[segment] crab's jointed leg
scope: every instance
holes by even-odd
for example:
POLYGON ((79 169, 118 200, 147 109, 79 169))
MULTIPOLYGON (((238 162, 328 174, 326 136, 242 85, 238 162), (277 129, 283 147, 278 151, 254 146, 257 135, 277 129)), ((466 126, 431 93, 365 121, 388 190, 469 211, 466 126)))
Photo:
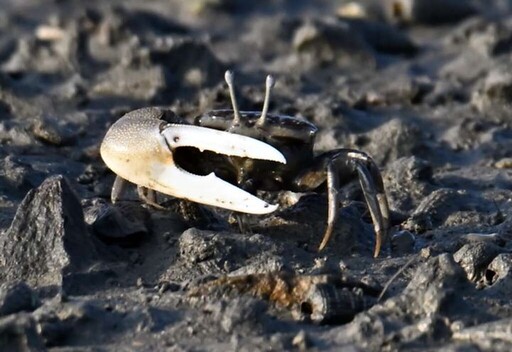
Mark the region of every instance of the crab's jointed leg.
POLYGON ((381 175, 379 170, 373 159, 363 152, 349 149, 339 149, 324 153, 318 156, 314 165, 296 179, 296 185, 297 189, 314 189, 327 180, 328 212, 328 223, 319 250, 324 249, 332 234, 337 218, 337 213, 339 208, 338 197, 339 185, 350 181, 354 176, 358 176, 361 186, 373 223, 375 234, 375 241, 374 258, 379 255, 382 244, 386 240, 389 227, 389 207, 381 175))
MULTIPOLYGON (((286 163, 284 156, 272 146, 252 138, 227 132, 189 125, 170 124, 158 119, 141 117, 137 110, 124 116, 109 129, 101 145, 101 156, 109 168, 122 178, 137 185, 166 194, 204 204, 246 213, 263 214, 274 211, 277 207, 266 202, 243 190, 221 179, 212 173, 205 176, 192 174, 179 166, 173 158, 173 152, 180 147, 193 147, 201 151, 205 150, 230 156, 274 161, 280 163, 286 163)), ((123 181, 116 181, 118 190, 123 181)))
POLYGON ((111 194, 111 200, 113 204, 117 202, 117 201, 121 195, 125 190, 128 183, 126 180, 119 176, 116 176, 116 177, 113 184, 111 194))

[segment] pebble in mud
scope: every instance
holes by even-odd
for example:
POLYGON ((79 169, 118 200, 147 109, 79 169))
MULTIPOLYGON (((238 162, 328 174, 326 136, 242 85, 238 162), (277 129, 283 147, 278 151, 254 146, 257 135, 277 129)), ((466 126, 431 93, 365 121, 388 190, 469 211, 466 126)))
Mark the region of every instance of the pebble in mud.
POLYGON ((391 244, 392 253, 395 255, 401 255, 411 253, 414 251, 414 246, 416 241, 415 237, 411 232, 407 231, 399 231, 392 236, 390 240, 391 244))
POLYGON ((305 331, 301 330, 293 339, 292 341, 292 345, 301 351, 305 351, 312 347, 312 345, 305 331))
POLYGON ((215 212, 208 207, 200 204, 180 199, 171 199, 166 201, 162 205, 169 211, 175 213, 179 216, 188 227, 194 227, 201 230, 223 231, 229 229, 228 221, 215 212))
POLYGON ((480 241, 473 241, 460 248, 454 255, 454 260, 464 269, 469 280, 475 282, 480 280, 485 277, 486 268, 491 262, 503 249, 490 242, 480 241))
POLYGON ((314 67, 325 65, 332 65, 342 67, 346 67, 362 65, 375 68, 376 64, 373 50, 368 44, 358 33, 354 31, 345 23, 311 21, 304 24, 296 30, 293 39, 293 46, 298 56, 305 66, 314 67))
POLYGON ((505 62, 494 67, 489 71, 484 79, 479 83, 479 87, 474 92, 471 101, 474 106, 491 121, 506 121, 512 111, 510 99, 510 91, 512 88, 512 81, 511 66, 509 62, 505 62))
POLYGON ((512 319, 508 318, 473 326, 462 329, 459 331, 454 332, 453 336, 454 340, 471 342, 475 345, 483 349, 488 349, 492 350, 496 348, 496 346, 501 346, 501 350, 506 351, 510 346, 511 339, 510 338, 510 332, 512 329, 512 319))
POLYGON ((26 313, 18 313, 0 319, 0 339, 3 351, 42 351, 46 350, 44 341, 41 337, 38 332, 37 326, 32 316, 26 313))
POLYGON ((151 225, 149 212, 138 203, 132 202, 118 202, 115 204, 110 204, 99 199, 94 199, 86 203, 84 213, 86 223, 90 225, 96 235, 106 243, 124 246, 135 246, 148 237, 151 225))
POLYGON ((409 157, 417 154, 424 149, 424 144, 418 136, 421 132, 420 128, 414 124, 400 119, 392 119, 366 134, 366 140, 369 141, 360 147, 370 154, 379 165, 383 165, 391 162, 403 157, 409 157))
POLYGON ((148 68, 144 67, 138 68, 130 67, 125 67, 125 65, 120 65, 113 68, 109 71, 101 75, 97 82, 91 89, 90 94, 94 96, 112 95, 117 96, 124 96, 128 94, 134 99, 149 100, 155 99, 164 91, 167 86, 165 69, 161 67, 152 67, 148 68))
POLYGON ((342 18, 341 23, 346 22, 355 33, 360 33, 366 42, 377 52, 395 55, 413 55, 417 52, 418 48, 405 33, 386 23, 368 21, 361 19, 350 19, 342 18))
POLYGON ((25 283, 21 281, 13 283, 5 282, 0 285, 0 316, 3 316, 24 311, 32 311, 37 308, 40 304, 39 298, 38 298, 36 293, 25 283))
POLYGON ((75 142, 77 138, 77 131, 70 126, 60 125, 57 118, 45 117, 39 119, 35 121, 32 127, 32 132, 35 137, 43 142, 51 145, 58 146, 67 145, 75 142))
POLYGON ((257 328, 258 322, 266 317, 266 304, 259 300, 246 297, 238 297, 231 300, 226 305, 221 302, 214 305, 216 306, 209 305, 209 308, 220 322, 220 324, 224 331, 231 333, 235 328, 241 324, 246 324, 253 328, 257 328))
POLYGON ((402 216, 406 216, 412 212, 428 194, 432 192, 434 188, 432 184, 432 165, 428 162, 415 156, 405 157, 400 158, 395 161, 388 164, 384 173, 384 179, 389 203, 391 208, 402 216))
POLYGON ((0 171, 0 177, 2 178, 2 182, 0 185, 0 189, 4 187, 7 192, 19 192, 24 194, 41 183, 44 179, 46 175, 42 172, 33 168, 29 163, 25 163, 14 156, 8 156, 4 159, 0 160, 0 164, 2 167, 0 171))
POLYGON ((403 225, 404 229, 409 230, 415 233, 421 233, 440 226, 448 226, 456 224, 463 219, 468 219, 476 225, 482 222, 481 213, 487 211, 493 202, 483 199, 480 192, 457 191, 452 189, 442 188, 434 191, 424 198, 411 215, 403 225))
POLYGON ((218 59, 205 42, 188 38, 164 38, 153 41, 149 55, 152 63, 156 65, 160 65, 170 72, 173 79, 167 86, 172 92, 177 93, 182 90, 187 88, 191 88, 190 84, 199 84, 203 87, 211 87, 218 83, 219 77, 222 77, 226 69, 225 64, 218 59), (187 80, 192 70, 197 72, 196 76, 201 76, 200 81, 187 80))
POLYGON ((509 23, 502 21, 496 22, 487 20, 477 17, 475 17, 460 24, 448 38, 447 43, 450 45, 467 45, 477 52, 487 56, 493 57, 509 53, 512 49, 512 31, 509 23))
POLYGON ((484 276, 487 287, 485 291, 490 294, 508 299, 510 291, 512 288, 512 254, 508 253, 501 253, 496 256, 485 269, 484 276))
POLYGON ((267 272, 282 268, 282 259, 275 260, 283 255, 283 248, 264 236, 254 235, 247 237, 241 234, 229 234, 224 232, 202 231, 195 228, 191 228, 182 233, 178 241, 179 255, 179 267, 165 275, 172 277, 185 275, 190 278, 208 275, 217 275, 229 272, 233 273, 240 269, 240 273, 250 272, 256 270, 260 272, 267 272))

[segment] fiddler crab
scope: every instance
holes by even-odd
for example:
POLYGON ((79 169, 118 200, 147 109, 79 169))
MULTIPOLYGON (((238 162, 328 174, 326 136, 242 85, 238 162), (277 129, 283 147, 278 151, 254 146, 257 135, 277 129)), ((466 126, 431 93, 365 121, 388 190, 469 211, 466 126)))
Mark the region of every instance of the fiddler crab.
POLYGON ((137 185, 139 196, 147 202, 156 204, 155 191, 191 201, 243 213, 256 214, 266 214, 275 211, 279 207, 268 203, 253 195, 258 190, 272 191, 285 190, 296 192, 317 191, 325 187, 328 199, 327 226, 319 250, 323 249, 331 237, 337 218, 339 204, 337 195, 339 187, 358 177, 373 223, 376 238, 374 256, 378 256, 389 227, 389 208, 380 171, 372 158, 362 151, 351 149, 335 149, 315 156, 313 149, 317 127, 311 123, 294 117, 268 113, 270 93, 275 81, 271 75, 267 76, 264 102, 262 111, 239 111, 234 90, 234 77, 232 71, 227 71, 225 77, 229 90, 232 105, 232 109, 214 110, 197 117, 192 124, 186 123, 169 110, 157 108, 143 108, 127 113, 110 127, 101 145, 100 153, 105 163, 117 176, 114 183, 111 197, 113 203, 120 197, 128 181, 137 185))

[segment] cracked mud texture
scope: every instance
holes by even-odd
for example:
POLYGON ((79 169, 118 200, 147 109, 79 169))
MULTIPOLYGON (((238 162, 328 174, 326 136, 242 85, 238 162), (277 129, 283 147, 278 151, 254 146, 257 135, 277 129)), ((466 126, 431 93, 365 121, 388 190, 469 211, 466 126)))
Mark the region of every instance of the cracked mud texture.
POLYGON ((312 350, 511 351, 512 250, 512 0, 430 0, 304 1, 288 0, 100 1, 0 0, 0 337, 0 351, 149 351, 312 350), (127 111, 157 104, 190 121, 207 110, 231 107, 222 73, 229 67, 236 71, 239 106, 245 110, 260 110, 263 102, 265 74, 277 77, 269 111, 305 118, 319 127, 315 150, 319 152, 341 147, 358 148, 372 155, 381 167, 392 213, 390 237, 379 258, 372 258, 373 228, 357 181, 340 189, 341 207, 333 238, 323 253, 316 253, 326 223, 327 199, 323 193, 261 194, 282 205, 274 214, 246 217, 253 232, 241 234, 231 213, 162 196, 163 210, 141 205, 133 188, 124 200, 113 206, 108 201, 114 177, 99 157, 99 145, 108 127, 127 111), (334 315, 337 308, 343 310, 343 320, 321 320, 334 315), (306 286, 327 276, 338 283, 322 282, 306 286))

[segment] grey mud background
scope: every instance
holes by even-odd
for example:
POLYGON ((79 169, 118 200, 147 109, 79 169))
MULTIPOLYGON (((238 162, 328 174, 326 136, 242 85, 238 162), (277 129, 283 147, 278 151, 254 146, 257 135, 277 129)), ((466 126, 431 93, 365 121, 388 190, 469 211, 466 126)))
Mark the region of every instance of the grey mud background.
POLYGON ((502 0, 465 1, 461 0, 303 1, 292 0, 96 1, 1 1, 0 9, 0 349, 43 351, 196 351, 315 350, 508 351, 512 349, 512 240, 512 105, 512 3, 502 0), (322 194, 262 194, 283 205, 275 214, 251 218, 252 234, 240 234, 229 213, 162 197, 165 211, 139 205, 134 190, 115 208, 107 201, 114 177, 101 160, 97 149, 108 127, 123 114, 138 107, 161 105, 190 120, 206 110, 230 106, 223 75, 226 67, 236 70, 239 101, 244 110, 258 110, 262 106, 265 74, 272 73, 278 78, 269 110, 308 119, 319 127, 317 151, 349 146, 369 152, 381 166, 392 212, 391 238, 379 258, 372 258, 373 231, 357 182, 341 189, 342 207, 333 240, 322 254, 315 252, 326 222, 326 197, 322 194))

